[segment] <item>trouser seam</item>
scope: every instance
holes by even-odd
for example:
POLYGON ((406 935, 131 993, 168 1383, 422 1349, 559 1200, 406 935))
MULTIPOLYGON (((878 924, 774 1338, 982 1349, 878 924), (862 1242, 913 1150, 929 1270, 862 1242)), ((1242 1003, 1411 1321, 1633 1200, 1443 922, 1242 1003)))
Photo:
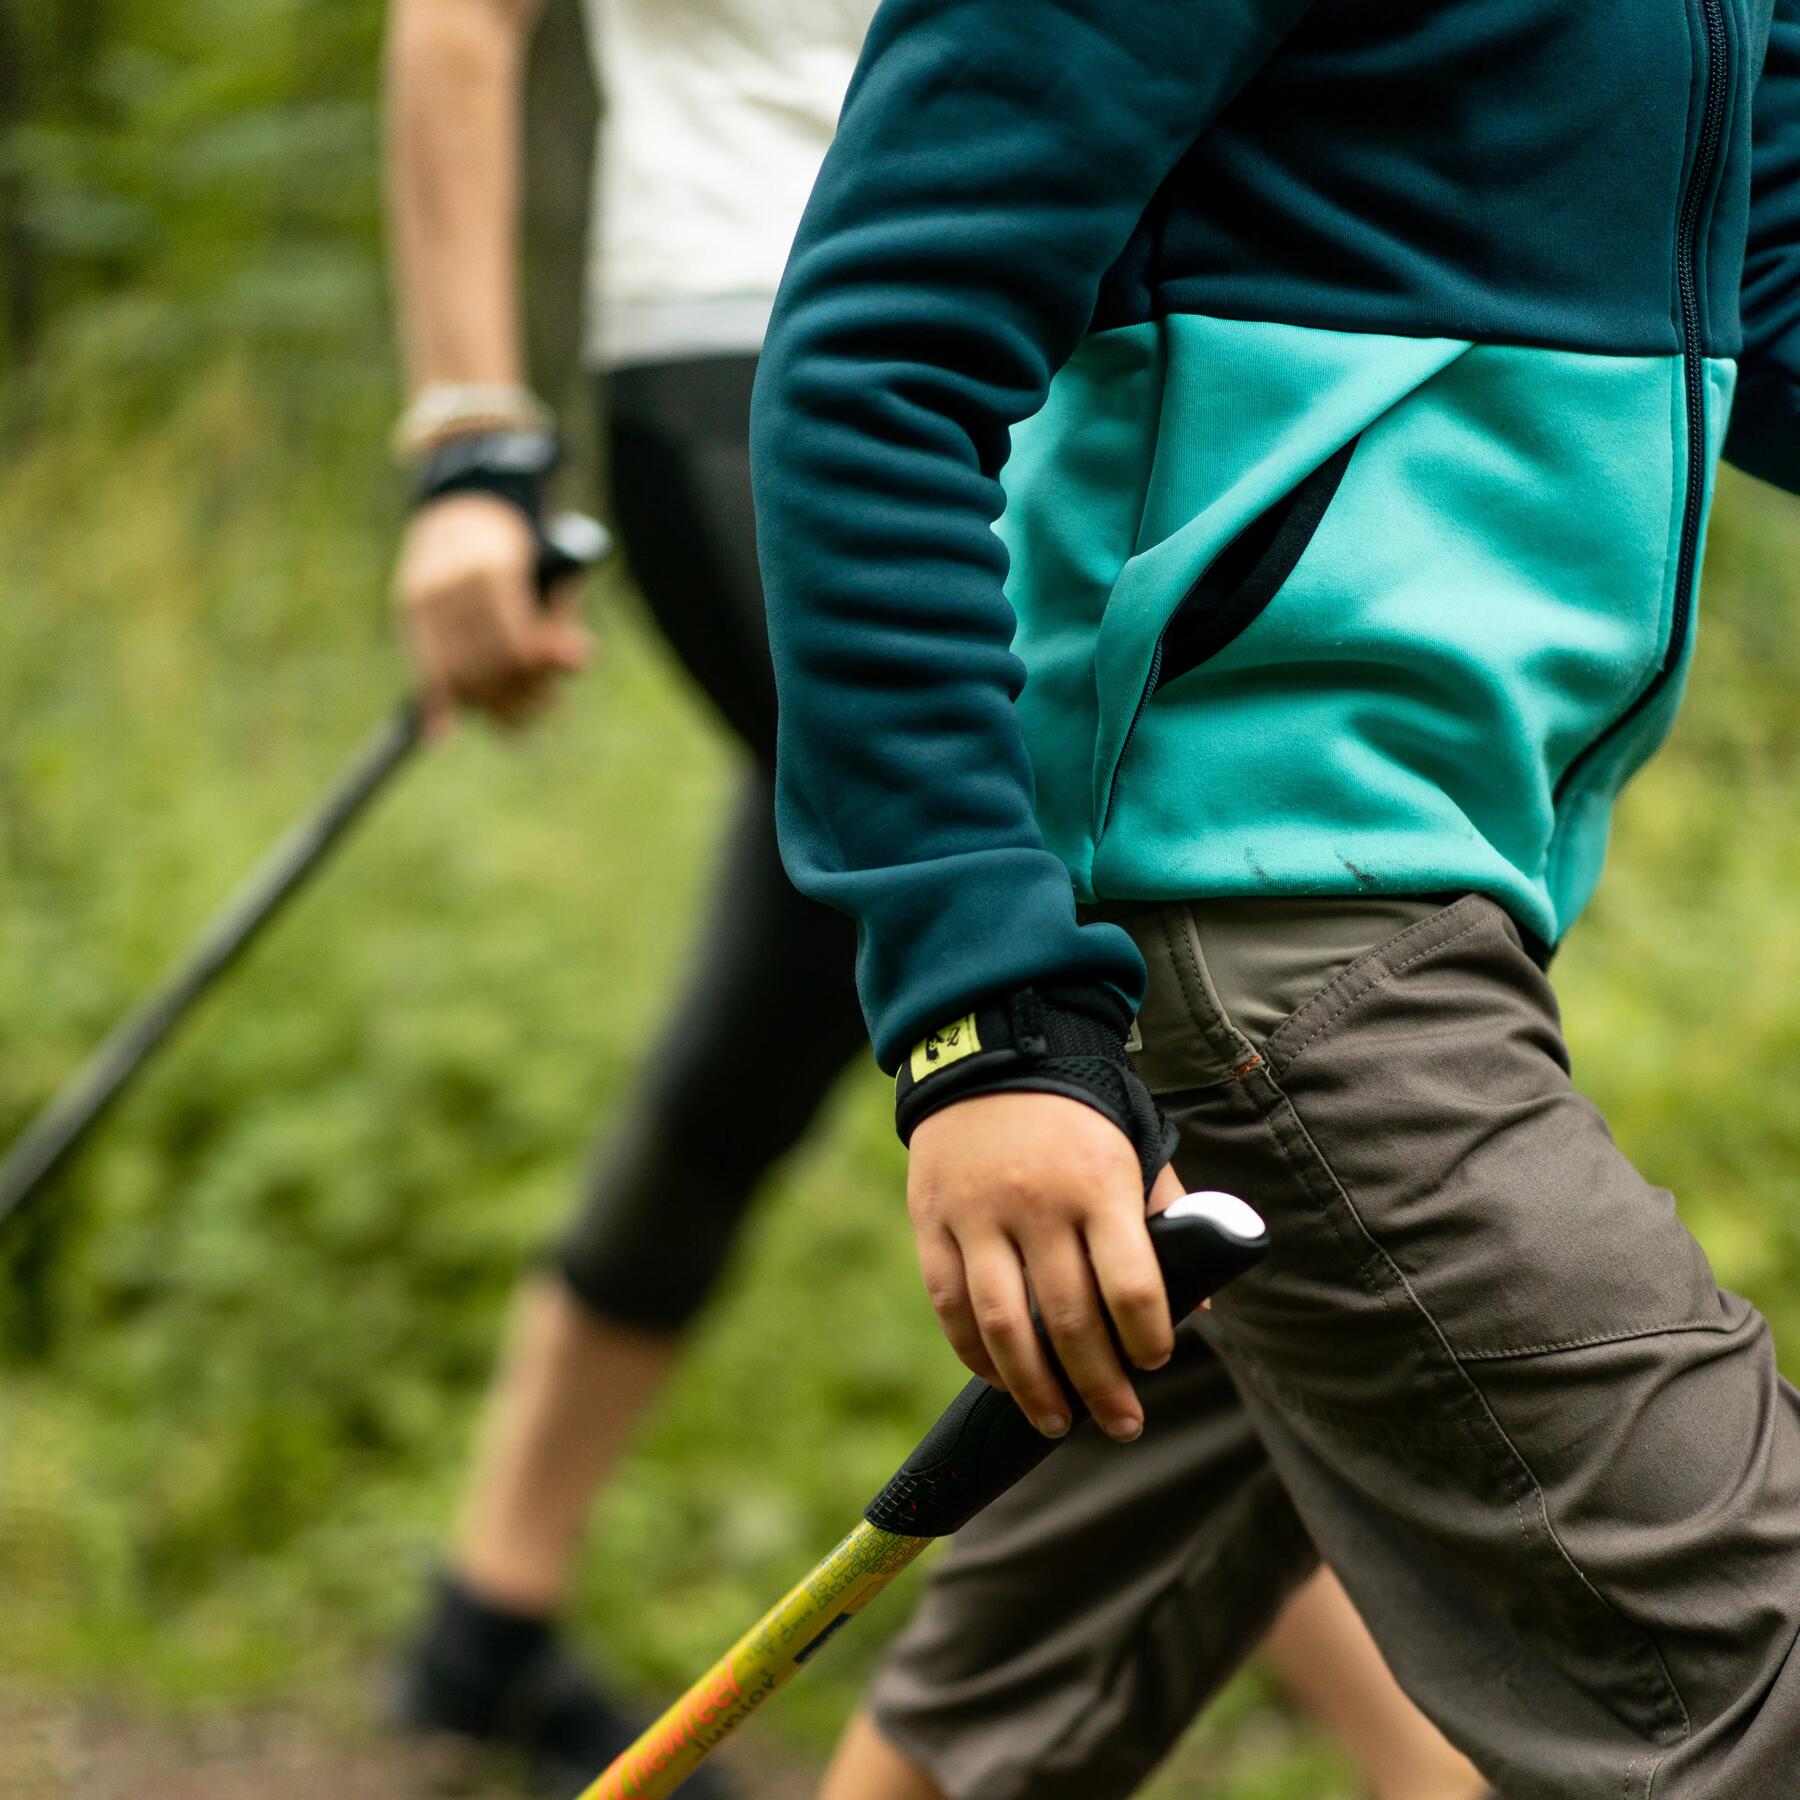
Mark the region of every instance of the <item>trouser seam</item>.
MULTIPOLYGON (((1374 960, 1358 969, 1355 964, 1337 979, 1353 989, 1292 1048, 1280 1045, 1271 1061, 1284 1075, 1309 1046, 1338 1024, 1346 1014, 1397 974, 1478 930, 1490 920, 1479 912, 1469 923, 1447 936, 1435 936, 1410 956, 1391 962, 1387 960, 1414 932, 1426 932, 1443 923, 1444 914, 1419 922, 1374 952, 1374 960)), ((1334 981, 1305 1005, 1307 1011, 1326 999, 1337 985, 1334 981)))
POLYGON ((1199 948, 1199 926, 1190 907, 1164 909, 1158 923, 1190 1013, 1210 1048, 1221 1057, 1229 1072, 1241 1081, 1247 1073, 1261 1066, 1263 1059, 1247 1038, 1232 1025, 1215 996, 1199 948))
MULTIPOLYGON (((1444 1361, 1431 1383, 1435 1389, 1451 1382, 1464 1389, 1491 1431, 1490 1442, 1502 1448, 1508 1465, 1501 1473, 1501 1489, 1511 1501, 1522 1536, 1535 1561, 1540 1554, 1525 1520, 1524 1502, 1531 1498, 1549 1545, 1564 1568, 1601 1609, 1647 1651, 1662 1686, 1653 1712, 1673 1719, 1670 1728, 1684 1738, 1692 1732, 1691 1718, 1661 1651, 1650 1633, 1618 1610, 1592 1582, 1563 1544, 1551 1518, 1540 1482, 1469 1371, 1464 1368, 1427 1305, 1369 1227, 1349 1191, 1305 1125, 1292 1100, 1265 1069, 1244 1085, 1285 1161, 1299 1173, 1299 1166, 1274 1119, 1283 1114, 1326 1185, 1318 1200, 1333 1236, 1385 1304, 1389 1298, 1386 1287, 1397 1287, 1444 1361), (1333 1217, 1333 1197, 1340 1202, 1369 1248, 1370 1258, 1386 1269, 1389 1280, 1386 1286, 1376 1285, 1370 1269, 1344 1245, 1343 1231, 1333 1217)), ((1316 1194, 1315 1183, 1303 1181, 1305 1192, 1316 1194)))
POLYGON ((1646 1339, 1692 1335, 1730 1335, 1741 1328, 1741 1320, 1688 1318, 1633 1326, 1577 1338, 1524 1346, 1455 1351, 1456 1359, 1463 1364, 1534 1360, 1646 1339))
POLYGON ((1333 1205, 1335 1178, 1314 1147, 1311 1159, 1295 1153, 1282 1126, 1289 1122, 1306 1147, 1311 1141, 1291 1104, 1272 1079, 1264 1075, 1261 1083, 1240 1085, 1244 1103, 1260 1120, 1269 1133, 1280 1156, 1302 1188, 1316 1204, 1341 1253, 1355 1267, 1373 1296, 1385 1306, 1394 1303, 1390 1290, 1397 1283, 1405 1288, 1405 1279, 1388 1258, 1379 1254, 1365 1228, 1360 1233, 1371 1248, 1366 1252, 1353 1243, 1338 1218, 1333 1205), (1265 1087, 1275 1103, 1271 1106, 1257 1089, 1265 1087))

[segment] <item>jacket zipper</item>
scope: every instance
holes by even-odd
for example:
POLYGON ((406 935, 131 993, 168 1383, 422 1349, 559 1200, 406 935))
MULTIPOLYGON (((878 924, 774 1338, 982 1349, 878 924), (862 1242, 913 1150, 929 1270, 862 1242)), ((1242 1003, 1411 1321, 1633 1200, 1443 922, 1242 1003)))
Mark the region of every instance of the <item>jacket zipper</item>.
POLYGON ((1687 476, 1670 635, 1663 659, 1647 686, 1620 717, 1571 761, 1557 785, 1555 798, 1560 799, 1597 754, 1653 704, 1679 668, 1687 642, 1697 579, 1706 490, 1708 443, 1706 415, 1707 379, 1702 333, 1698 265, 1701 234, 1722 148, 1730 72, 1724 0, 1699 0, 1707 48, 1707 65, 1701 130, 1679 220, 1676 269, 1680 308, 1686 402, 1687 476))

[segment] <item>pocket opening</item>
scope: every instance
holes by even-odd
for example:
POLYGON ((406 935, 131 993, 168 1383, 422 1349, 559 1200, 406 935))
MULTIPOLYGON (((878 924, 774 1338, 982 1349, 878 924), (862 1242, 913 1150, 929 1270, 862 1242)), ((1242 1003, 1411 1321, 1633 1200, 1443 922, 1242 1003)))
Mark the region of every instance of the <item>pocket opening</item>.
POLYGON ((1214 658, 1254 623, 1291 577, 1324 520, 1361 441, 1360 433, 1239 533, 1217 555, 1185 593, 1164 630, 1149 694, 1214 658))
POLYGON ((1289 580, 1311 544, 1337 494, 1361 440, 1360 432, 1230 540, 1188 588, 1156 639, 1142 690, 1107 777, 1097 816, 1096 842, 1104 837, 1110 823, 1122 767, 1147 707, 1162 686, 1218 655, 1259 617, 1289 580))

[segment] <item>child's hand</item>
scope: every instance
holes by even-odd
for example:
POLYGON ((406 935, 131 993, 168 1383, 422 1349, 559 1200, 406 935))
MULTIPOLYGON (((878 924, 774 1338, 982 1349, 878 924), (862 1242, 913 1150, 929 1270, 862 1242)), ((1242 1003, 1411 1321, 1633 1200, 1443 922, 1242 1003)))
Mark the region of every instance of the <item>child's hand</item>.
MULTIPOLYGON (((952 1347, 974 1373, 1009 1390, 1038 1430, 1057 1438, 1070 1428, 1069 1404, 1046 1359, 1029 1313, 1033 1299, 1069 1379, 1109 1436, 1128 1442, 1142 1432, 1143 1411, 1106 1328, 1103 1304, 1131 1361, 1143 1370, 1158 1367, 1173 1353, 1173 1333, 1165 1290, 1144 1223, 1147 1216, 1139 1162, 1126 1135, 1092 1107, 1060 1096, 1025 1092, 978 1096, 949 1106, 921 1121, 910 1142, 909 1204, 927 1290, 952 1347)), ((1161 1211, 1183 1192, 1174 1171, 1166 1167, 1156 1181, 1148 1212, 1161 1211)))

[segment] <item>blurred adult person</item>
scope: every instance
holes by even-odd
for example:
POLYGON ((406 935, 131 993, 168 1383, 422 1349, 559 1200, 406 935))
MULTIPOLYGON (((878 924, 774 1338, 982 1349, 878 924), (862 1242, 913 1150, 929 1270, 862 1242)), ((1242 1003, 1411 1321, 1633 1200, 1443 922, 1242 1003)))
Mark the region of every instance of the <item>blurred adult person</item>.
MULTIPOLYGON (((590 1503, 673 1364, 682 1335, 712 1290, 753 1195, 866 1042, 853 985, 854 934, 843 918, 797 896, 781 871, 771 825, 776 706, 756 566, 747 461, 747 413, 757 351, 784 259, 873 8, 869 0, 592 0, 588 21, 604 92, 586 355, 603 390, 615 523, 653 620, 746 753, 740 788, 692 969, 554 1256, 525 1279, 447 1566, 405 1677, 402 1710, 411 1723, 524 1747, 549 1791, 578 1791, 631 1735, 617 1705, 559 1644, 555 1626, 590 1503), (779 1017, 786 1048, 778 1063, 743 1051, 779 1017)), ((398 0, 391 10, 387 68, 392 235, 410 400, 398 430, 419 500, 396 571, 398 615, 435 722, 468 707, 510 726, 530 717, 588 651, 566 607, 539 608, 532 579, 543 486, 557 456, 553 418, 525 384, 516 252, 523 67, 538 0, 398 0)))
MULTIPOLYGON (((618 1703, 561 1646, 555 1626, 591 1502, 672 1366, 683 1333, 712 1290, 749 1204, 769 1169, 802 1135, 837 1075, 867 1044, 853 983, 854 931, 845 918, 795 893, 778 863, 771 796, 777 709, 754 550, 747 415, 758 350, 792 235, 831 135, 874 0, 590 0, 590 24, 604 96, 587 343, 611 454, 613 517, 653 619, 744 751, 744 774, 693 966, 555 1258, 525 1279, 446 1568, 405 1675, 403 1714, 414 1724, 523 1746, 551 1791, 577 1791, 631 1735, 618 1703), (747 1051, 779 1018, 785 1051, 779 1061, 747 1051)), ((398 431, 420 496, 395 578, 400 619, 436 723, 468 708, 511 726, 533 715, 589 649, 567 604, 540 610, 531 583, 542 487, 557 452, 552 417, 525 385, 515 253, 522 72, 537 0, 396 0, 387 69, 393 239, 410 399, 398 431)), ((1351 1734, 1381 1800, 1459 1800, 1461 1764, 1402 1698, 1341 1595, 1323 1584, 1309 1600, 1316 1621, 1284 1658, 1297 1689, 1354 1698, 1351 1734)))

